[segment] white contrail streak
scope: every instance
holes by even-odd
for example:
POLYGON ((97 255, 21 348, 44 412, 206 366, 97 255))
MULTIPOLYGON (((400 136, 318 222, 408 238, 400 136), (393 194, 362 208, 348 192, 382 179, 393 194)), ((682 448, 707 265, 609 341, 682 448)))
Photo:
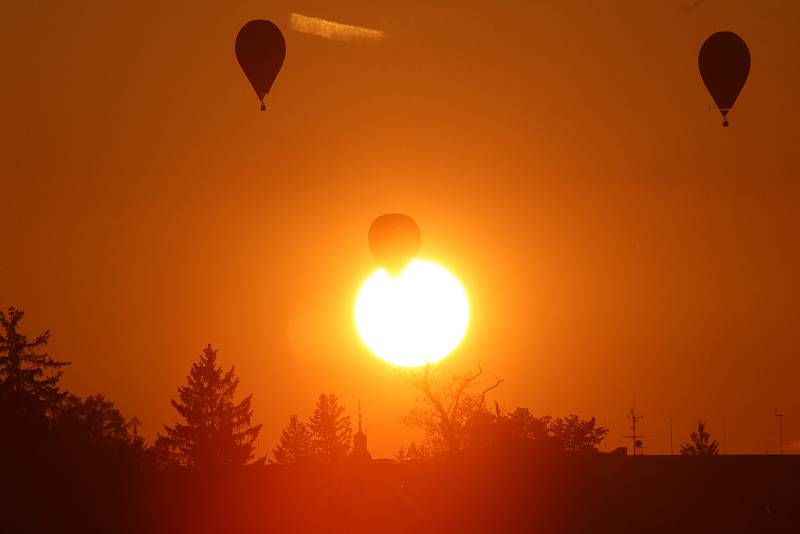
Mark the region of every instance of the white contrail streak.
POLYGON ((337 41, 348 42, 360 42, 373 43, 382 41, 387 36, 383 31, 329 21, 321 18, 310 17, 295 13, 290 14, 290 27, 294 30, 302 33, 306 33, 337 41))

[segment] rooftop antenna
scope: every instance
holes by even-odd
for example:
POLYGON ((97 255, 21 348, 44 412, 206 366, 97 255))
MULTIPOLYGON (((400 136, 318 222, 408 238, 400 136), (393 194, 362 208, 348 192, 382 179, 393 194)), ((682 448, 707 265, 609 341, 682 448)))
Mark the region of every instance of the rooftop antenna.
POLYGON ((775 414, 778 430, 779 454, 783 455, 783 446, 782 425, 782 419, 784 414, 778 412, 776 408, 775 414))
POLYGON ((638 450, 643 450, 643 444, 641 438, 646 436, 644 436, 637 434, 637 424, 645 417, 643 416, 636 415, 635 408, 632 408, 627 416, 631 421, 632 435, 623 436, 628 438, 632 438, 633 448, 633 456, 636 456, 638 450))

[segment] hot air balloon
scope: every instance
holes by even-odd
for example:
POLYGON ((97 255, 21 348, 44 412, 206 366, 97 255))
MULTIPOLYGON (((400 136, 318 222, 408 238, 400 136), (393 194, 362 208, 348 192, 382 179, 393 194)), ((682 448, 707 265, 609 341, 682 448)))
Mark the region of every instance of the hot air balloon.
POLYGON ((235 43, 235 52, 238 62, 256 93, 261 104, 261 111, 265 110, 264 98, 271 88, 282 66, 285 56, 286 49, 284 37, 279 28, 273 23, 267 20, 251 20, 242 27, 237 35, 235 43))
POLYGON ((421 238, 420 230, 415 221, 407 215, 396 213, 382 215, 375 219, 369 228, 368 240, 370 248, 374 258, 378 264, 394 274, 398 273, 415 257, 419 250, 421 238))
POLYGON ((748 77, 750 66, 750 55, 747 45, 737 34, 728 31, 713 33, 703 44, 700 50, 698 61, 700 73, 704 83, 720 111, 723 117, 723 127, 729 126, 727 115, 735 102, 748 77))

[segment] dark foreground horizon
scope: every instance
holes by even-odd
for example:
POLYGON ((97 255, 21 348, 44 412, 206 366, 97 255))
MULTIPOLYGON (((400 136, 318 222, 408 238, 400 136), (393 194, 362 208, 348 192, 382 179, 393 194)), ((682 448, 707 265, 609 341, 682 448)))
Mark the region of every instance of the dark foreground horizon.
POLYGON ((4 495, 5 521, 2 532, 146 532, 150 533, 363 532, 417 533, 514 532, 574 533, 585 532, 796 532, 800 525, 800 495, 796 492, 800 473, 800 456, 743 455, 715 456, 627 456, 619 454, 526 454, 498 449, 455 456, 401 463, 386 459, 330 465, 285 466, 253 465, 222 471, 175 469, 127 472, 123 469, 84 476, 76 465, 40 472, 34 477, 14 472, 13 465, 6 465, 6 481, 18 490, 4 495), (42 499, 53 497, 56 490, 61 496, 45 512, 37 511, 42 499))

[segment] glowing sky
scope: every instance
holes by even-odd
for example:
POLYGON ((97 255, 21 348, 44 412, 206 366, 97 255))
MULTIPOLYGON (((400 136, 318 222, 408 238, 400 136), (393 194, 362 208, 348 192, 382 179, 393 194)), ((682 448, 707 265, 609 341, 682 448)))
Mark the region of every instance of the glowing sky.
POLYGON ((308 415, 319 392, 334 391, 353 411, 361 399, 374 456, 390 455, 419 434, 399 422, 417 397, 401 376, 366 351, 353 327, 352 308, 357 289, 374 268, 366 242, 368 225, 379 213, 411 213, 423 230, 422 256, 448 267, 469 290, 471 309, 469 334, 442 367, 459 373, 482 368, 505 379, 495 398, 505 407, 528 406, 536 414, 595 416, 612 429, 607 446, 626 445, 626 414, 635 397, 648 452, 666 452, 668 417, 673 417, 677 442, 703 417, 716 436, 726 424, 727 452, 776 451, 774 410, 783 411, 785 443, 800 440, 800 397, 797 393, 800 299, 798 132, 800 4, 782 1, 742 2, 708 1, 688 12, 681 0, 651 2, 455 1, 99 2, 41 3, 15 0, 4 4, 0 96, 5 105, 0 141, 3 252, 0 264, 0 305, 25 308, 27 332, 52 329, 52 355, 72 361, 63 384, 81 394, 102 392, 141 420, 148 437, 177 416, 168 401, 207 342, 219 347, 221 363, 238 367, 243 393, 253 392, 262 453, 273 446, 290 413, 308 415), (710 32, 731 28, 745 38, 754 57, 750 77, 724 131, 697 72, 697 49, 710 32), (268 17, 285 29, 287 60, 261 114, 233 55, 233 39, 244 21, 268 17), (343 42, 290 30, 292 13, 386 33, 383 40, 343 42))

